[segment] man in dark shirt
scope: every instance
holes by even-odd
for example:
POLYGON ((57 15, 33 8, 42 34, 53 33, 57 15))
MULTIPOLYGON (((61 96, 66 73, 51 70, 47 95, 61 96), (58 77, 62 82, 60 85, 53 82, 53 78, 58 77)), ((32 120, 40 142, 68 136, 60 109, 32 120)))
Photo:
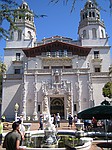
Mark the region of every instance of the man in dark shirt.
POLYGON ((3 148, 6 148, 6 150, 26 150, 23 148, 18 147, 20 146, 21 139, 21 135, 19 130, 20 126, 21 125, 17 122, 14 122, 12 125, 13 130, 6 135, 3 143, 3 148))

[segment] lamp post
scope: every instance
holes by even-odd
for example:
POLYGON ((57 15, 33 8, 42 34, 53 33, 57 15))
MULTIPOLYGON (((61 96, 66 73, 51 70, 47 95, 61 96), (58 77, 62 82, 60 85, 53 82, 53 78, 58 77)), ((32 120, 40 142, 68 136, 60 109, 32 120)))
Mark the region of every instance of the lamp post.
POLYGON ((17 121, 17 115, 19 107, 19 104, 17 102, 15 105, 15 121, 17 121))

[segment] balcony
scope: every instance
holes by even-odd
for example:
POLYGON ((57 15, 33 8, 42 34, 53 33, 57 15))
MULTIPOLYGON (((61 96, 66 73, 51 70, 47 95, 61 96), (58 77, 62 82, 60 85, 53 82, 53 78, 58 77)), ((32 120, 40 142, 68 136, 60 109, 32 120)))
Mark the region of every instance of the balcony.
POLYGON ((21 74, 4 74, 4 77, 2 78, 9 80, 21 80, 23 75, 21 74))
POLYGON ((65 52, 67 51, 63 52, 57 52, 59 51, 55 52, 48 52, 42 53, 42 55, 40 56, 45 57, 72 57, 72 52, 65 52))
POLYGON ((17 65, 18 64, 22 65, 23 63, 23 57, 13 57, 12 59, 12 63, 17 65))
POLYGON ((93 64, 94 63, 101 63, 102 61, 102 60, 99 55, 100 54, 97 54, 93 56, 95 57, 92 59, 93 64))

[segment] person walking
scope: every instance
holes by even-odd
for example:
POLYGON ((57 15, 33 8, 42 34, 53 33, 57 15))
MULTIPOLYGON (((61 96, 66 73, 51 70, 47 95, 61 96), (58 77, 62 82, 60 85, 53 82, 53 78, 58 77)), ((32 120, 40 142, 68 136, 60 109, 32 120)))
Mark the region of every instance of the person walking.
POLYGON ((68 127, 72 127, 72 124, 73 118, 71 114, 71 112, 68 117, 68 123, 69 123, 68 127))
POLYGON ((56 118, 56 127, 60 127, 60 117, 59 113, 57 113, 56 118))
POLYGON ((56 125, 56 115, 54 113, 53 117, 54 119, 53 120, 53 124, 56 125))
POLYGON ((21 139, 20 130, 19 132, 20 126, 19 122, 15 122, 12 124, 12 128, 13 130, 11 132, 7 133, 4 139, 3 146, 2 147, 7 149, 5 150, 25 150, 25 148, 20 147, 21 139))
POLYGON ((43 130, 43 116, 44 115, 40 114, 40 120, 39 121, 40 125, 39 129, 43 130))
POLYGON ((77 123, 78 120, 77 115, 74 115, 74 127, 76 122, 77 123))
POLYGON ((2 140, 3 128, 3 124, 1 120, 0 121, 0 146, 2 144, 2 140))

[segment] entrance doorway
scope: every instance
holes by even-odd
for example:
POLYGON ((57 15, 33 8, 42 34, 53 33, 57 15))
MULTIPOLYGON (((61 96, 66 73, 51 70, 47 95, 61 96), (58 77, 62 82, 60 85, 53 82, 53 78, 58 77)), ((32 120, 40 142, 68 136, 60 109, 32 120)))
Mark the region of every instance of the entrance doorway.
POLYGON ((63 118, 64 120, 64 98, 50 98, 50 103, 51 101, 50 106, 50 112, 51 114, 55 114, 59 113, 62 120, 63 118))

